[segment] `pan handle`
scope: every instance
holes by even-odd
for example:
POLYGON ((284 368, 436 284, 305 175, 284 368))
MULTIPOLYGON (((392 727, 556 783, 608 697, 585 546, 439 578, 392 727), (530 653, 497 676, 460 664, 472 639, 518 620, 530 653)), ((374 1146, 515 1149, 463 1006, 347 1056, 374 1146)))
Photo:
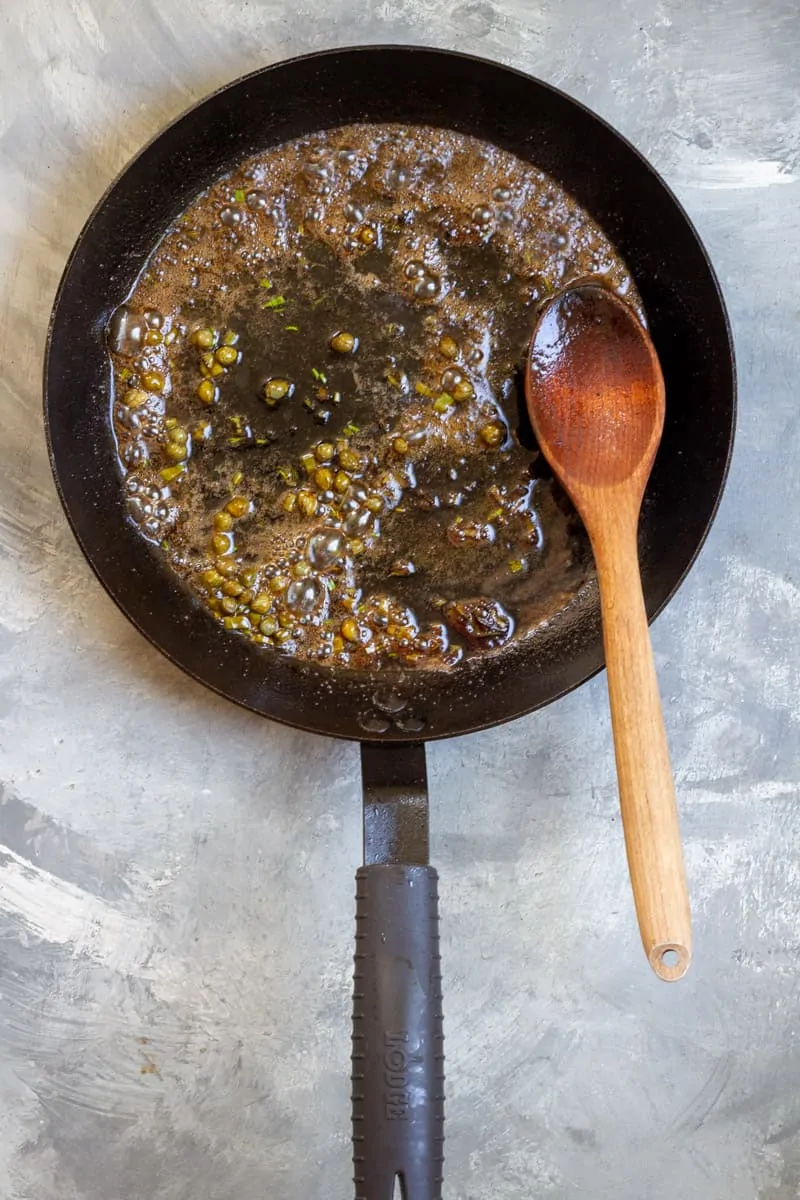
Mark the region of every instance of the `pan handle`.
POLYGON ((356 1200, 441 1200, 444 1128, 444 1066, 438 919, 437 873, 428 863, 428 793, 424 743, 389 743, 361 745, 364 827, 364 866, 358 871, 353 1021, 353 1151, 356 1200))
POLYGON ((353 1147, 355 1200, 441 1200, 444 1131, 444 1066, 441 980, 439 946, 437 873, 431 866, 382 863, 364 866, 357 871, 352 1073, 353 1147))

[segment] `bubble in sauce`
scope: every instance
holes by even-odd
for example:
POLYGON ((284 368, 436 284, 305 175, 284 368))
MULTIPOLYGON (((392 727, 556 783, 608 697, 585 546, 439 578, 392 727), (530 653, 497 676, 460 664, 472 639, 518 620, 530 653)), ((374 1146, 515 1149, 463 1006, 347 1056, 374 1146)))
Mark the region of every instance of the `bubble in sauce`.
POLYGON ((113 352, 128 356, 136 354, 142 347, 145 330, 145 321, 143 315, 123 304, 114 313, 108 326, 108 341, 113 352))
POLYGON ((259 189, 255 189, 248 192, 245 198, 247 206, 254 210, 261 210, 266 209, 269 205, 269 200, 265 192, 259 189))
POLYGON ((312 536, 309 542, 307 551, 309 560, 313 565, 323 567, 331 565, 342 556, 344 542, 341 534, 334 530, 329 531, 322 531, 312 536))

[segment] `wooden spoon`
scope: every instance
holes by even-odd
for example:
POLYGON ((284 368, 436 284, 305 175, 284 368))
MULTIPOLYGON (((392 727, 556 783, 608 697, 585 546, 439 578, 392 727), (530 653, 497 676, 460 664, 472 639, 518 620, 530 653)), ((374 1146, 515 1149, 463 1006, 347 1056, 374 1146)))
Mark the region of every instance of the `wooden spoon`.
POLYGON ((608 684, 622 816, 631 881, 642 940, 653 970, 664 980, 677 980, 687 971, 691 957, 691 922, 674 788, 638 565, 637 530, 642 497, 663 429, 665 406, 663 377, 653 344, 634 311, 609 291, 594 283, 579 284, 552 297, 541 309, 531 344, 526 374, 527 407, 541 449, 580 514, 591 541, 599 583, 608 684))

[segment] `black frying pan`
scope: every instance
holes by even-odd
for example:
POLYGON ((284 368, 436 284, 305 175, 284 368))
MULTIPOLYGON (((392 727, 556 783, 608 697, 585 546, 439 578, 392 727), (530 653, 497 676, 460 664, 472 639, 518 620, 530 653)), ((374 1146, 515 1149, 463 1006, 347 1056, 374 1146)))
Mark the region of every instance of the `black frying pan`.
POLYGON ((543 83, 493 63, 443 51, 401 47, 368 47, 312 55, 257 72, 208 97, 157 137, 112 186, 86 225, 68 263, 53 310, 45 373, 46 423, 53 469, 69 521, 99 580, 140 631, 174 662, 212 689, 268 717, 318 733, 361 740, 364 786, 365 865, 359 870, 353 1044, 353 1130, 356 1196, 366 1200, 392 1200, 398 1179, 404 1200, 436 1200, 441 1194, 443 1127, 443 1068, 436 873, 429 865, 424 740, 462 734, 515 718, 549 702, 588 679, 604 662, 596 591, 589 588, 567 616, 493 658, 460 666, 447 676, 398 672, 379 680, 348 672, 325 674, 221 631, 213 617, 194 600, 127 520, 109 425, 110 369, 104 330, 163 231, 203 188, 253 153, 313 131, 362 120, 440 125, 486 139, 543 169, 574 195, 609 235, 634 273, 667 384, 667 423, 639 526, 641 562, 647 612, 654 618, 675 591, 703 544, 724 486, 735 422, 735 382, 730 330, 716 278, 688 217, 656 173, 627 142, 587 109, 543 83))

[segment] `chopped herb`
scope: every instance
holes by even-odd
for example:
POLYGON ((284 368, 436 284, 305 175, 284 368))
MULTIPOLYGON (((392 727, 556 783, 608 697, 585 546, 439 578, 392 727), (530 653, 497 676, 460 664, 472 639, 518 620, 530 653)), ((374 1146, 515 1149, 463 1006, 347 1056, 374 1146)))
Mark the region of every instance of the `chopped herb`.
POLYGON ((486 519, 491 522, 503 516, 503 511, 504 511, 502 507, 497 507, 489 512, 486 519))
POLYGON ((303 401, 303 405, 308 411, 313 411, 314 407, 314 401, 309 397, 305 397, 303 401))
POLYGON ((285 306, 287 302, 285 297, 281 295, 270 298, 261 305, 262 309, 281 309, 285 306))
POLYGON ((394 387, 399 388, 402 386, 402 382, 399 377, 391 373, 387 373, 386 376, 387 381, 394 387))
POLYGON ((284 330, 295 332, 299 331, 299 327, 296 325, 286 325, 284 330))
POLYGON ((333 404, 338 405, 341 401, 342 397, 340 391, 335 391, 331 399, 333 404))
POLYGON ((349 422, 344 428, 342 432, 347 437, 354 436, 360 432, 360 427, 356 424, 352 422, 349 422))
POLYGON ((435 400, 433 406, 435 411, 441 413, 445 412, 456 403, 454 399, 448 392, 442 392, 435 400))
POLYGON ((292 485, 298 483, 298 475, 296 470, 290 465, 282 465, 277 468, 277 474, 282 481, 288 485, 292 485))
POLYGON ((273 285, 271 281, 266 278, 262 278, 259 283, 260 287, 266 290, 271 290, 273 285))
POLYGON ((234 198, 237 203, 241 203, 245 201, 245 193, 243 189, 236 189, 234 193, 234 198))
POLYGON ((236 471, 231 478, 231 483, 234 487, 238 485, 242 482, 244 477, 242 471, 236 471))
POLYGON ((312 367, 311 372, 314 379, 318 382, 325 384, 327 383, 327 376, 321 371, 314 367, 312 367))
POLYGON ((415 385, 415 390, 420 396, 429 397, 433 395, 432 389, 422 382, 417 382, 415 385))
POLYGON ((509 562, 509 568, 512 573, 519 573, 524 569, 524 565, 522 560, 517 559, 509 562))
POLYGON ((327 298, 326 293, 323 293, 315 299, 312 303, 311 307, 314 308, 318 307, 327 298))
POLYGON ((133 372, 129 368, 125 367, 120 371, 119 376, 122 381, 127 381, 132 376, 133 372))
POLYGON ((333 591, 336 585, 336 581, 329 577, 325 579, 325 585, 328 591, 333 591))

